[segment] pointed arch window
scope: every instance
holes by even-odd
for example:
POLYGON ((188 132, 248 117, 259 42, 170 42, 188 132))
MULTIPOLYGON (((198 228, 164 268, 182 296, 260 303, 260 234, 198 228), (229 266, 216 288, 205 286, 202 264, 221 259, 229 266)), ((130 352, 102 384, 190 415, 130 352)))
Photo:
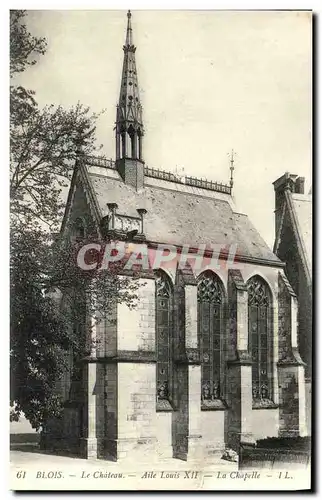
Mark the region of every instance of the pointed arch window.
POLYGON ((155 313, 156 323, 156 352, 157 356, 156 369, 156 388, 157 410, 172 410, 171 402, 172 384, 172 345, 173 337, 172 333, 173 325, 173 289, 169 277, 162 271, 156 272, 155 287, 155 299, 156 309, 155 313))
POLYGON ((224 388, 224 306, 225 298, 222 284, 218 277, 212 272, 206 272, 201 277, 198 284, 197 296, 198 298, 198 332, 200 344, 201 364, 201 388, 202 408, 209 409, 223 406, 224 388))
POLYGON ((140 128, 138 130, 138 157, 141 161, 142 157, 142 152, 143 138, 143 134, 140 128))
POLYGON ((129 156, 134 159, 135 157, 136 159, 137 151, 137 133, 133 126, 131 124, 128 130, 128 133, 130 141, 129 140, 130 145, 130 149, 128 152, 128 156, 129 156))
POLYGON ((248 294, 248 336, 249 350, 252 360, 252 384, 253 406, 260 406, 272 400, 272 352, 271 323, 271 296, 268 286, 263 279, 258 276, 254 276, 247 282, 248 294))

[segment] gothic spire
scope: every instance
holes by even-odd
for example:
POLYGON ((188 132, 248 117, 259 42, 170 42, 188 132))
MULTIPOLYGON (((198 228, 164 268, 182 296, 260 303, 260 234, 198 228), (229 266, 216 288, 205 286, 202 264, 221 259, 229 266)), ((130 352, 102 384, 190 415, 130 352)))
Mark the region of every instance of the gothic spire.
POLYGON ((130 11, 127 12, 127 26, 125 44, 123 47, 124 54, 119 101, 117 108, 116 125, 116 160, 126 158, 142 160, 142 144, 143 132, 142 109, 140 101, 135 54, 136 48, 133 42, 133 36, 131 19, 132 15, 130 11))
POLYGON ((129 46, 133 45, 132 40, 132 30, 131 19, 132 15, 130 11, 130 9, 127 14, 128 21, 127 26, 126 41, 125 45, 128 46, 129 46))

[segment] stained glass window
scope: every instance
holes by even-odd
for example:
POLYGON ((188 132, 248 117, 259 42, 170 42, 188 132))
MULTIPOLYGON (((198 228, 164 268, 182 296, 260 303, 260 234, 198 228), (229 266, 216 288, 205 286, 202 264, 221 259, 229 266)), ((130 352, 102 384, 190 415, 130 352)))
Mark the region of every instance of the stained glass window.
POLYGON ((212 401, 221 400, 223 397, 223 368, 224 364, 223 353, 224 348, 223 329, 223 318, 224 296, 222 285, 218 277, 214 274, 210 272, 206 272, 201 277, 198 284, 198 330, 200 342, 201 366, 201 393, 202 401, 207 404, 212 401))
POLYGON ((271 349, 269 333, 269 323, 270 293, 267 285, 259 276, 254 276, 247 282, 248 294, 248 310, 249 332, 249 349, 252 359, 252 390, 254 402, 258 402, 271 399, 270 378, 270 369, 271 349))
POLYGON ((171 282, 166 273, 159 271, 156 276, 155 284, 156 304, 156 349, 157 355, 156 372, 157 402, 169 401, 171 389, 172 351, 172 321, 173 299, 173 291, 171 282))

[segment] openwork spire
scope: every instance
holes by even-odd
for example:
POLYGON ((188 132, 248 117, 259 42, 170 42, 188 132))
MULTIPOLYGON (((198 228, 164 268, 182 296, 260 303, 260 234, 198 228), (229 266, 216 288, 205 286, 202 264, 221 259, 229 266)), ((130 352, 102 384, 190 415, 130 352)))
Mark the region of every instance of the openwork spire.
POLYGON ((125 158, 142 160, 142 140, 143 132, 142 109, 140 101, 138 81, 135 56, 136 48, 133 43, 132 14, 128 10, 127 17, 127 26, 125 44, 123 47, 124 54, 119 101, 117 108, 116 125, 116 160, 125 158))

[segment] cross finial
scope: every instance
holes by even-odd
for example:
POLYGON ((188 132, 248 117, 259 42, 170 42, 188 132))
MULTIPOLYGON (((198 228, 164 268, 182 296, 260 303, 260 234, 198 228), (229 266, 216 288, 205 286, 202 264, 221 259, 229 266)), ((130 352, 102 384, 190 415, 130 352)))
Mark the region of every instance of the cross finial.
POLYGON ((125 46, 132 46, 133 44, 132 38, 132 34, 131 17, 132 15, 130 10, 128 10, 127 15, 127 19, 128 19, 127 23, 127 27, 126 38, 125 46))
POLYGON ((234 164, 236 152, 232 149, 230 155, 230 173, 231 171, 230 178, 230 186, 232 189, 233 185, 233 173, 235 168, 234 164))
POLYGON ((179 168, 176 164, 175 171, 175 176, 180 179, 184 178, 184 174, 185 172, 184 167, 179 168))

